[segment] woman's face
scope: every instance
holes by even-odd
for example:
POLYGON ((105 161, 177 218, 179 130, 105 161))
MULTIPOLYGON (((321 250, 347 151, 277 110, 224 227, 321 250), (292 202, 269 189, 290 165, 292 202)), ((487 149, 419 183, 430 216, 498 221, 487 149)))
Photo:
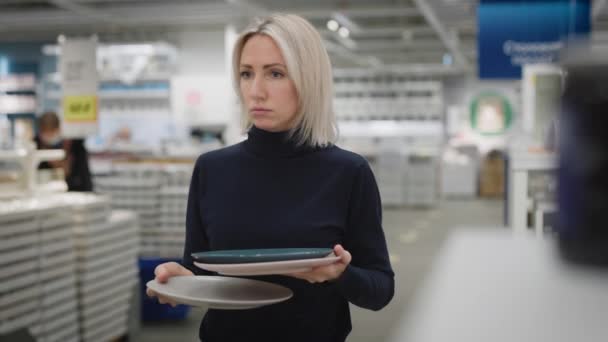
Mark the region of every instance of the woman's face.
POLYGON ((298 98, 295 86, 287 73, 287 67, 281 52, 273 39, 265 35, 254 35, 245 44, 242 51, 240 62, 240 91, 250 119, 257 128, 272 132, 286 131, 293 127, 298 105, 298 98))

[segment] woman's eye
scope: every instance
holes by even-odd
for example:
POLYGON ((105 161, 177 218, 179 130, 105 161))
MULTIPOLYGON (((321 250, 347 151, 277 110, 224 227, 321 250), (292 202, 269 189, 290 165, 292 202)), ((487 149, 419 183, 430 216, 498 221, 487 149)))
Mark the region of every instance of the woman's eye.
POLYGON ((240 77, 245 79, 250 77, 251 75, 252 74, 248 71, 241 71, 240 73, 240 77))
POLYGON ((284 75, 280 72, 276 71, 272 71, 271 74, 272 78, 282 78, 284 75))

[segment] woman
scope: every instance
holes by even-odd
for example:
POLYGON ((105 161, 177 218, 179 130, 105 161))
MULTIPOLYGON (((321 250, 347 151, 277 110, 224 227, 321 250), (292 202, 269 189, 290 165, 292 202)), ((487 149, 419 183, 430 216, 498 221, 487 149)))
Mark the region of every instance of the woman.
MULTIPOLYGON (((193 266, 190 253, 211 250, 266 248, 331 247, 341 259, 334 264, 291 276, 268 276, 255 278, 283 285, 293 290, 294 296, 285 302, 256 309, 239 311, 209 310, 201 324, 200 337, 202 341, 344 341, 351 330, 349 302, 366 309, 379 310, 389 303, 394 293, 394 277, 381 224, 381 205, 376 182, 368 164, 362 157, 334 146, 336 130, 332 104, 332 73, 329 58, 318 33, 307 21, 295 15, 273 15, 257 22, 240 36, 235 46, 233 61, 235 87, 242 104, 248 129, 248 139, 244 142, 202 155, 196 162, 190 188, 183 265, 168 263, 159 265, 155 271, 157 281, 164 282, 173 275, 211 274, 193 266)), ((174 304, 160 296, 159 302, 174 304)))
POLYGON ((38 118, 38 126, 39 134, 34 138, 38 149, 64 149, 66 156, 65 160, 57 161, 42 162, 38 167, 42 169, 57 168, 62 170, 64 174, 66 183, 69 191, 92 192, 93 188, 92 178, 89 167, 88 154, 82 139, 77 139, 67 140, 61 138, 60 121, 56 113, 52 112, 46 112, 38 118))

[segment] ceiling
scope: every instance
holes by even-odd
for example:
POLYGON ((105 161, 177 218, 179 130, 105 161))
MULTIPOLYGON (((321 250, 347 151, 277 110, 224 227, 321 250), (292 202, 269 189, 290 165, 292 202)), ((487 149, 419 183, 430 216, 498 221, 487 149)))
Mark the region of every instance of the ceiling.
MULTIPOLYGON (((473 70, 476 64, 477 52, 476 42, 477 28, 476 14, 477 0, 238 0, 0 0, 0 41, 52 41, 61 33, 69 35, 86 35, 97 33, 103 41, 122 36, 140 37, 161 36, 166 33, 194 27, 217 29, 228 23, 243 24, 253 15, 276 11, 296 13, 307 18, 318 28, 325 40, 334 63, 339 66, 380 66, 445 65, 462 70, 473 70), (348 38, 328 28, 328 22, 331 18, 349 30, 348 38)), ((608 44, 608 11, 607 0, 594 0, 593 5, 593 36, 597 44, 608 44)))

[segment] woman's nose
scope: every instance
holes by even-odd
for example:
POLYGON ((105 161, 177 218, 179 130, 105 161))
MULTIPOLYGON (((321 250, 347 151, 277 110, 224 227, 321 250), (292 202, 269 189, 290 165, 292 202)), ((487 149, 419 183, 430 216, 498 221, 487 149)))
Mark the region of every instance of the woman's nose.
POLYGON ((264 81, 262 77, 257 77, 256 75, 251 81, 251 86, 249 92, 250 97, 257 100, 265 99, 267 94, 265 85, 264 81))

